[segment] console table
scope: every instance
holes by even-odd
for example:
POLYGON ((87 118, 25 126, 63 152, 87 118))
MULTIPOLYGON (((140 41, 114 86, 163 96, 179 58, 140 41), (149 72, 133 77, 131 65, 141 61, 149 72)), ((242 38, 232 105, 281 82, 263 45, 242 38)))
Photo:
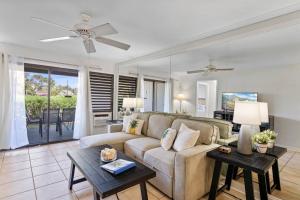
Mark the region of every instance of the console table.
MULTIPOLYGON (((282 147, 276 146, 272 147, 274 148, 268 148, 266 154, 275 158, 275 162, 272 166, 273 182, 275 183, 271 186, 270 185, 269 172, 267 172, 266 177, 268 184, 267 183, 268 189, 267 187, 268 193, 272 194, 271 193, 274 189, 281 190, 280 177, 279 172, 278 159, 282 156, 287 152, 287 149, 282 147)), ((233 178, 236 179, 238 170, 238 167, 235 167, 234 170, 233 174, 233 178)), ((233 147, 237 147, 237 141, 236 141, 229 143, 229 146, 233 147)))
POLYGON ((207 156, 215 160, 215 164, 214 169, 211 186, 209 194, 209 200, 215 200, 217 193, 225 188, 228 190, 230 190, 233 174, 234 167, 239 167, 243 169, 244 175, 244 180, 246 195, 246 200, 254 200, 254 194, 253 189, 252 176, 251 172, 254 172, 258 174, 260 197, 262 199, 268 199, 268 188, 267 184, 268 184, 266 176, 269 169, 273 166, 276 161, 276 158, 272 156, 255 152, 251 155, 243 155, 237 152, 237 150, 235 147, 231 147, 232 151, 228 154, 218 151, 217 149, 207 152, 207 156), (223 162, 228 164, 228 166, 225 183, 218 191, 219 179, 220 177, 222 164, 223 162))

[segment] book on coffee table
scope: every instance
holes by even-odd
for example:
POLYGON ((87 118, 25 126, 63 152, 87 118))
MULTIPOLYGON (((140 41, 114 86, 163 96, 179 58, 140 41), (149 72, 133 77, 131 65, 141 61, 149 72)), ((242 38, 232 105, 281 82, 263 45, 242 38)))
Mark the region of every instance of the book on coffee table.
POLYGON ((107 164, 101 166, 101 168, 102 168, 106 170, 111 173, 116 175, 121 173, 136 166, 135 162, 129 161, 122 159, 118 159, 118 160, 111 162, 107 164))

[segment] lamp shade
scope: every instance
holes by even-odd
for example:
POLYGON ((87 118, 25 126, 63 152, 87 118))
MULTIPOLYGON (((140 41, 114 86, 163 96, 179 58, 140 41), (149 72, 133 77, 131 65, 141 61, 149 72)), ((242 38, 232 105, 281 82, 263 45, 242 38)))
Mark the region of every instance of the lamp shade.
POLYGON ((185 95, 183 93, 179 93, 176 97, 177 100, 185 100, 185 95))
POLYGON ((238 101, 236 101, 235 104, 233 122, 235 123, 247 125, 260 125, 261 123, 261 121, 260 116, 261 118, 260 109, 260 104, 257 102, 238 101))
POLYGON ((261 122, 263 123, 267 123, 269 122, 268 109, 268 104, 265 102, 259 102, 260 106, 261 122))
POLYGON ((135 98, 136 100, 136 108, 144 108, 144 99, 142 98, 135 98))
POLYGON ((123 98, 123 102, 122 107, 125 108, 134 108, 136 104, 135 102, 135 98, 123 98))
POLYGON ((123 102, 122 107, 125 108, 143 108, 144 106, 144 99, 142 98, 123 98, 123 102))

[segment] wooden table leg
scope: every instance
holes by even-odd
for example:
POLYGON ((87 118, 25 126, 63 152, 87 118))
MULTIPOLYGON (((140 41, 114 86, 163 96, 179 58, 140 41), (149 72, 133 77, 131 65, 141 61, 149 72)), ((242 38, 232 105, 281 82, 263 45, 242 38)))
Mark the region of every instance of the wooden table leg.
POLYGON ((213 175, 211 186, 209 194, 209 200, 215 200, 216 198, 218 187, 220 175, 221 171, 222 161, 216 160, 215 163, 213 175))
POLYGON ((253 190, 252 175, 250 170, 243 169, 245 170, 243 170, 244 174, 244 180, 246 195, 246 199, 249 200, 254 200, 254 194, 253 190))
POLYGON ((270 195, 271 193, 271 188, 270 184, 269 171, 267 171, 265 177, 266 175, 266 181, 267 191, 270 195))
POLYGON ((235 166, 233 170, 233 179, 236 180, 237 178, 238 171, 239 167, 235 166))
POLYGON ((266 199, 268 199, 267 188, 266 178, 265 174, 258 174, 259 184, 260 195, 260 199, 268 200, 266 199))
POLYGON ((228 167, 226 177, 225 183, 227 191, 228 190, 230 190, 232 180, 234 171, 234 166, 232 165, 228 165, 228 167))
POLYGON ((94 200, 100 200, 100 196, 96 189, 93 187, 93 194, 94 200))
POLYGON ((75 167, 75 163, 74 165, 72 161, 71 166, 70 172, 69 183, 69 190, 72 190, 74 179, 75 167))
POLYGON ((272 169, 273 179, 275 187, 277 190, 281 190, 280 178, 279 173, 278 161, 277 158, 275 162, 272 166, 272 169))
POLYGON ((140 187, 141 191, 142 200, 148 200, 147 191, 146 187, 146 183, 145 182, 141 182, 143 183, 140 183, 140 187))

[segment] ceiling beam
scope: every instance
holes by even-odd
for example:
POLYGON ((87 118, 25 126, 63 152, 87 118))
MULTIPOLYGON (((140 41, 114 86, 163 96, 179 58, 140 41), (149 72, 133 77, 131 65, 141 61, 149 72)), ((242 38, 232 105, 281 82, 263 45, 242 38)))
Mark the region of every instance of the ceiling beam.
POLYGON ((300 24, 300 6, 292 8, 293 10, 281 15, 274 16, 274 13, 271 14, 272 18, 267 18, 262 16, 259 21, 255 18, 257 22, 253 22, 247 25, 240 26, 236 28, 228 29, 228 27, 222 31, 217 31, 220 33, 216 33, 209 35, 203 36, 196 40, 185 43, 169 48, 155 52, 139 57, 126 61, 118 63, 119 67, 126 66, 136 64, 141 62, 153 60, 174 55, 183 53, 189 51, 191 51, 205 47, 216 44, 231 41, 237 39, 248 37, 257 34, 262 33, 289 26, 300 24))

